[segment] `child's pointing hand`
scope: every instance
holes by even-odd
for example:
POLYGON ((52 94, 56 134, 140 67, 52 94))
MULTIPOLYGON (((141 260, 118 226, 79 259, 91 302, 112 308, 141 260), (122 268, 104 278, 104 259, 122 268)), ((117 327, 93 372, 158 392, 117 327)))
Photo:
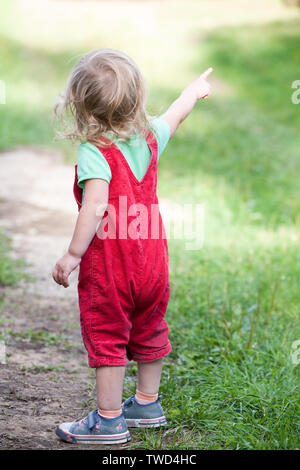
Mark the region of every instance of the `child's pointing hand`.
POLYGON ((52 273, 53 278, 58 284, 64 286, 66 289, 69 285, 68 278, 70 274, 79 264, 81 260, 81 258, 76 257, 70 254, 71 253, 66 253, 56 264, 52 273))
POLYGON ((202 99, 200 98, 205 99, 209 97, 211 93, 211 86, 207 80, 207 79, 212 72, 214 68, 210 67, 195 80, 191 83, 190 87, 194 90, 196 94, 197 100, 202 99))

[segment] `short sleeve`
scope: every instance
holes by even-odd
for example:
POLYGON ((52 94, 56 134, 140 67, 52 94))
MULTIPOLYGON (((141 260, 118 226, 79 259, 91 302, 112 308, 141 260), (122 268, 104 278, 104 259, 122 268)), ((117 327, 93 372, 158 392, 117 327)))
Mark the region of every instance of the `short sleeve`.
POLYGON ((88 142, 79 145, 78 152, 77 170, 78 180, 78 186, 84 189, 84 181, 90 179, 103 179, 110 183, 111 177, 111 171, 109 166, 106 160, 100 150, 94 145, 88 142))
POLYGON ((156 118, 151 121, 151 127, 154 133, 158 143, 158 159, 160 156, 163 152, 170 138, 170 133, 171 133, 169 124, 163 119, 159 117, 160 118, 156 118))

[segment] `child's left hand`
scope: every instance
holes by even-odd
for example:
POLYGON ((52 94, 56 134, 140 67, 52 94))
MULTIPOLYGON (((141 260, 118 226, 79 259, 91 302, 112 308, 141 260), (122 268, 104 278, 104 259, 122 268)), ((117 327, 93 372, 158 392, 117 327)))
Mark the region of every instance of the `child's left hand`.
POLYGON ((55 281, 56 282, 60 285, 64 286, 65 288, 69 287, 69 285, 68 278, 71 272, 80 264, 81 258, 76 257, 67 252, 56 264, 52 273, 52 276, 55 281))

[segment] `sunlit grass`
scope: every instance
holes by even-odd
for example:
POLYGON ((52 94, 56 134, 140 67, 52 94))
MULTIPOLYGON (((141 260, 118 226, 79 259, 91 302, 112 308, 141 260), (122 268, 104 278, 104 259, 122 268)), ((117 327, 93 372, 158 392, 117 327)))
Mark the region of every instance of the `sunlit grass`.
MULTIPOLYGON (((12 258, 10 255, 10 248, 9 239, 1 229, 0 234, 0 287, 7 286, 15 285, 21 280, 25 278, 31 279, 30 276, 26 276, 22 268, 26 264, 24 260, 12 258)), ((1 297, 0 302, 1 304, 1 297)))

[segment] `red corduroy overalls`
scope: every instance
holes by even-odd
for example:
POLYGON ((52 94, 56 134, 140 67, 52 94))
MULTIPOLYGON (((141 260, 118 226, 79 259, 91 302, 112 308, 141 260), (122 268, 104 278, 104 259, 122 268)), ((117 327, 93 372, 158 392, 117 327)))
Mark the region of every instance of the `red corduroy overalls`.
MULTIPOLYGON (((127 365, 126 358, 141 362, 150 362, 167 355, 172 349, 168 337, 168 327, 164 318, 170 294, 167 238, 158 207, 157 191, 157 142, 152 132, 146 139, 151 152, 151 160, 142 181, 137 180, 120 150, 113 143, 107 148, 99 148, 110 167, 112 176, 109 187, 109 195, 108 206, 99 228, 80 263, 78 286, 81 328, 84 344, 88 352, 89 367, 127 365)), ((75 169, 74 194, 80 211, 83 190, 77 186, 77 165, 75 169)))

